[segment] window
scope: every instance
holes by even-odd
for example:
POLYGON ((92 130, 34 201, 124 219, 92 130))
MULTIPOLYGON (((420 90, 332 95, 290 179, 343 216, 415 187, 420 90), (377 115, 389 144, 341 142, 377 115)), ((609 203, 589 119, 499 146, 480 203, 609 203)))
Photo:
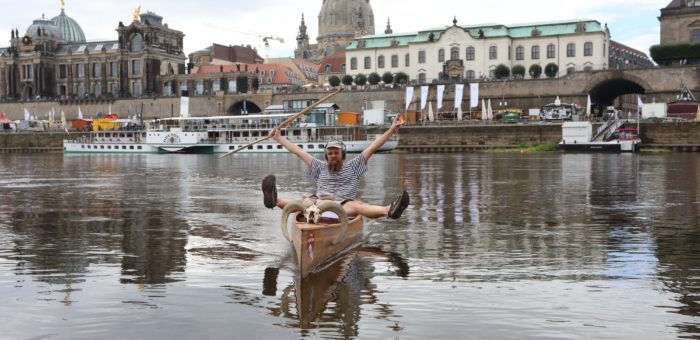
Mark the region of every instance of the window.
POLYGON ((489 71, 489 78, 491 79, 495 79, 495 69, 493 69, 489 71))
POLYGON ((391 67, 394 68, 398 68, 399 66, 399 59, 398 55, 392 55, 391 60, 391 67))
POLYGON ((694 42, 700 42, 700 29, 695 29, 691 31, 691 41, 694 42))
POLYGON ((137 34, 133 36, 131 42, 131 51, 134 52, 138 52, 142 50, 143 40, 143 39, 140 34, 137 34))
POLYGON ((221 84, 219 79, 214 79, 212 83, 212 89, 213 93, 216 93, 220 91, 220 86, 221 84))
POLYGON ((141 94, 141 85, 140 81, 135 81, 137 82, 133 82, 132 88, 132 92, 134 96, 140 96, 141 94))
POLYGON ((531 59, 535 60, 540 58, 540 48, 538 45, 534 45, 531 49, 531 59))
POLYGON ((459 48, 455 47, 453 47, 452 49, 451 47, 450 54, 451 55, 450 58, 452 60, 458 60, 460 59, 459 52, 459 48))
POLYGON ((405 66, 408 67, 410 66, 410 54, 406 54, 405 57, 405 66))
POLYGON ((113 77, 117 75, 117 64, 114 62, 110 62, 110 76, 113 77))
POLYGON ((140 75, 141 73, 141 71, 140 60, 132 60, 132 75, 140 75))
POLYGON ((574 43, 571 43, 567 44, 567 57, 575 57, 576 52, 575 49, 575 45, 574 43))
POLYGON ((84 64, 76 64, 76 73, 78 78, 83 78, 84 76, 84 64))
POLYGON ((377 65, 378 68, 385 68, 385 57, 382 55, 381 54, 378 58, 377 65))
POLYGON ((102 94, 102 90, 101 85, 100 83, 96 83, 94 86, 94 91, 93 91, 95 95, 100 95, 102 94))
POLYGON ((344 73, 345 73, 346 69, 346 64, 342 64, 341 67, 341 72, 344 73))
POLYGON ((492 60, 497 59, 497 48, 496 46, 492 46, 490 47, 489 48, 489 59, 492 60))
POLYGON ((470 46, 466 48, 466 60, 475 60, 475 48, 470 46))
POLYGON ((426 82, 426 74, 424 73, 419 73, 418 78, 419 83, 421 84, 425 84, 426 82))
POLYGON ((426 62, 426 58, 425 51, 419 51, 418 54, 418 63, 420 64, 424 64, 426 62))
POLYGON ((371 57, 365 57, 364 60, 364 69, 371 69, 371 57))
POLYGON ((67 76, 67 69, 65 64, 61 64, 60 66, 59 64, 59 78, 61 79, 65 79, 67 76))
POLYGON ((584 45, 584 56, 593 56, 593 43, 591 42, 586 42, 584 45))
POLYGON ((555 52, 555 45, 553 44, 549 44, 547 47, 547 58, 551 59, 556 57, 555 52))
POLYGON ((466 73, 466 79, 470 81, 474 80, 475 78, 475 71, 471 70, 468 70, 466 73))
POLYGON ((576 70, 577 69, 573 66, 569 66, 571 67, 567 67, 567 74, 571 74, 575 72, 576 70))
POLYGON ((351 57, 351 70, 356 70, 357 68, 357 58, 353 57, 352 59, 351 57))
POLYGON ((524 58, 524 48, 521 46, 517 46, 516 49, 516 60, 523 60, 524 58))
POLYGON ((325 73, 330 73, 332 68, 330 64, 326 64, 325 66, 325 70, 324 68, 325 73))
POLYGON ((588 65, 584 67, 584 71, 589 72, 593 71, 593 70, 592 66, 588 65))
POLYGON ((438 62, 444 62, 445 60, 445 50, 441 48, 438 52, 438 62))
POLYGON ((102 71, 101 64, 99 63, 93 63, 93 76, 96 77, 101 77, 101 69, 102 71))

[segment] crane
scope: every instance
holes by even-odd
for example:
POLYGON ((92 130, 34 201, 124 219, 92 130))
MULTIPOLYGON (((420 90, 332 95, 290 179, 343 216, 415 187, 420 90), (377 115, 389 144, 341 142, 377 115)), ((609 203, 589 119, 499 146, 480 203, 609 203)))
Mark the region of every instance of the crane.
POLYGON ((266 48, 270 48, 270 40, 279 41, 277 42, 284 44, 284 39, 280 37, 276 37, 271 35, 263 35, 249 32, 241 31, 224 27, 209 23, 205 23, 202 25, 212 28, 243 34, 256 37, 261 38, 266 48))

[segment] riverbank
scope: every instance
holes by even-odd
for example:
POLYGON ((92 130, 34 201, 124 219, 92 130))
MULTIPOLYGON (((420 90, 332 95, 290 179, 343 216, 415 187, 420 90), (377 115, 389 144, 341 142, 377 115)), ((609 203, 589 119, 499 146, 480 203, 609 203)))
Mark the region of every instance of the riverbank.
MULTIPOLYGON (((412 125, 401 127, 399 134, 400 141, 397 151, 401 152, 416 153, 438 152, 442 153, 459 152, 478 152, 516 149, 525 152, 554 151, 551 145, 556 145, 561 139, 561 125, 554 123, 502 124, 457 124, 448 123, 428 126, 412 125)), ((641 124, 642 149, 668 150, 690 152, 700 152, 700 122, 685 122, 683 123, 655 123, 641 124)), ((58 152, 62 150, 62 140, 67 139, 75 139, 84 133, 46 132, 29 132, 27 133, 0 133, 0 153, 21 152, 58 152)))

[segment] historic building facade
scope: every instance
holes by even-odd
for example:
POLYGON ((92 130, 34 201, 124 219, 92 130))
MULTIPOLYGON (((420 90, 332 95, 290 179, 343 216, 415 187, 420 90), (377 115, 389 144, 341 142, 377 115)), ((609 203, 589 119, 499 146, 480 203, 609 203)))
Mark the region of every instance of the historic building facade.
POLYGON ((456 18, 452 25, 441 29, 425 30, 414 33, 391 33, 390 27, 384 34, 357 38, 346 48, 346 66, 348 74, 396 72, 404 72, 412 79, 420 83, 451 80, 494 79, 496 66, 502 64, 511 69, 518 64, 525 68, 525 78, 531 78, 528 71, 532 65, 539 65, 543 71, 548 64, 552 63, 558 66, 559 76, 578 71, 607 69, 609 61, 610 35, 608 28, 594 20, 551 22, 522 25, 496 25, 458 26, 456 18))
POLYGON ((323 0, 322 8, 318 16, 318 35, 316 44, 311 44, 303 14, 297 37, 297 47, 295 51, 295 58, 318 62, 325 57, 345 48, 354 39, 361 36, 374 34, 375 30, 374 14, 369 0, 323 0))
POLYGON ((116 29, 119 40, 86 42, 84 34, 77 22, 66 15, 62 8, 60 15, 50 20, 43 18, 35 20, 23 35, 16 29, 11 32, 10 47, 0 49, 0 99, 15 100, 40 97, 45 98, 76 98, 123 97, 161 94, 162 89, 157 78, 162 75, 185 73, 185 56, 183 52, 183 33, 169 28, 162 21, 162 17, 150 12, 143 14, 135 12, 133 22, 125 26, 121 21, 116 29))
POLYGON ((661 9, 661 13, 659 18, 660 24, 660 43, 663 44, 687 42, 700 42, 700 1, 690 0, 673 0, 665 8, 661 9))

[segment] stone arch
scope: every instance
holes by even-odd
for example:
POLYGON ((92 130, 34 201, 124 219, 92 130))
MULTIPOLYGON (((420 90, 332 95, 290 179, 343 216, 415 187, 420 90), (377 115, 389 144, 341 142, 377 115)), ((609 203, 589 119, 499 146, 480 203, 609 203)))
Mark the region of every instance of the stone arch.
POLYGON ((591 95, 591 101, 599 107, 611 106, 615 99, 623 95, 630 94, 643 94, 650 90, 651 86, 642 78, 622 72, 601 72, 602 77, 593 77, 584 91, 591 95))
POLYGON ((237 102, 236 102, 229 107, 226 114, 233 115, 241 115, 245 113, 250 114, 255 114, 263 112, 258 105, 254 102, 249 100, 242 100, 237 102))

